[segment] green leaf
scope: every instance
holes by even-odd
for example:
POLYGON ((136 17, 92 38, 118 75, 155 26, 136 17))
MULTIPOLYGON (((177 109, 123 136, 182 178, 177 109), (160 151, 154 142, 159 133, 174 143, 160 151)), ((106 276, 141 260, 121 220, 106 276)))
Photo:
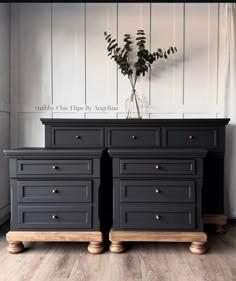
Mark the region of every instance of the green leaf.
POLYGON ((145 40, 147 38, 144 36, 140 36, 142 37, 137 37, 136 40, 145 40))
POLYGON ((110 34, 106 36, 105 39, 106 40, 108 40, 111 36, 111 34, 110 34))

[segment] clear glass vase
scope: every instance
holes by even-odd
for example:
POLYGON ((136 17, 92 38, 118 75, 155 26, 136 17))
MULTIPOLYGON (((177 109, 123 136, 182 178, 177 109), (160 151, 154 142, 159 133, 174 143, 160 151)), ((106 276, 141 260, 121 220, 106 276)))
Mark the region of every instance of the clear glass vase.
POLYGON ((131 95, 126 101, 126 109, 127 115, 126 119, 141 119, 142 117, 142 110, 143 104, 142 106, 142 101, 138 96, 135 89, 133 89, 131 95))

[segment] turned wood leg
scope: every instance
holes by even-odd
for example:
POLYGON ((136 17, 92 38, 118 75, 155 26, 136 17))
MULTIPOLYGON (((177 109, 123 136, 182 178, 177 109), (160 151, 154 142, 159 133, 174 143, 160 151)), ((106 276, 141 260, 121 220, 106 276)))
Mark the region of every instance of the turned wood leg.
POLYGON ((206 251, 206 243, 204 242, 192 242, 189 248, 192 253, 197 254, 204 254, 206 251))
POLYGON ((8 252, 14 254, 20 253, 24 250, 24 246, 22 242, 14 241, 16 242, 9 242, 9 244, 7 248, 8 252))
POLYGON ((216 230, 215 230, 217 234, 222 234, 226 233, 225 225, 216 225, 216 230))
POLYGON ((98 254, 102 253, 104 249, 103 242, 90 242, 88 246, 88 249, 89 253, 94 254, 98 254))
POLYGON ((125 251, 125 248, 123 242, 119 241, 111 241, 110 247, 109 248, 111 252, 116 253, 121 253, 125 251))

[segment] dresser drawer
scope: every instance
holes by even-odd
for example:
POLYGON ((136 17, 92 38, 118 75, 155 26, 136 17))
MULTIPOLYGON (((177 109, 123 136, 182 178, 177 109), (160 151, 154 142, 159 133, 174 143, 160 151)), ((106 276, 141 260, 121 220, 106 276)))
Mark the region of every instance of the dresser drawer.
POLYGON ((52 202, 92 202, 92 181, 88 181, 82 180, 84 181, 17 181, 17 191, 18 197, 17 201, 20 203, 32 203, 39 202, 43 203, 52 202))
POLYGON ((92 227, 92 207, 87 205, 88 206, 52 206, 54 207, 46 206, 18 206, 18 228, 21 229, 81 229, 86 229, 92 227))
POLYGON ((179 203, 177 202, 190 203, 195 203, 195 185, 196 185, 195 181, 173 180, 172 181, 162 180, 119 180, 116 182, 120 185, 118 186, 120 194, 120 202, 126 203, 131 202, 168 202, 172 202, 179 203))
POLYGON ((218 144, 219 135, 218 133, 218 129, 214 127, 209 127, 205 128, 197 127, 167 127, 163 128, 162 140, 163 146, 172 147, 198 147, 207 148, 217 148, 218 144))
POLYGON ((162 206, 164 207, 144 206, 138 206, 136 204, 125 206, 125 204, 120 206, 120 227, 124 229, 150 229, 183 230, 189 230, 195 228, 195 206, 176 206, 170 207, 162 206))
POLYGON ((51 176, 68 175, 92 175, 93 173, 92 160, 90 159, 84 159, 80 160, 18 160, 17 164, 18 170, 18 175, 47 175, 51 176))
POLYGON ((107 129, 107 146, 110 147, 155 147, 160 146, 160 129, 158 128, 139 128, 135 129, 127 128, 110 128, 112 129, 107 129))
POLYGON ((52 127, 51 130, 51 143, 50 147, 83 147, 96 147, 96 148, 105 146, 104 145, 104 130, 101 128, 79 128, 75 127, 75 128, 62 127, 58 128, 56 127, 52 127))
POLYGON ((120 159, 120 175, 169 175, 167 174, 174 175, 194 175, 195 173, 195 160, 188 160, 190 159, 182 160, 157 159, 120 159))

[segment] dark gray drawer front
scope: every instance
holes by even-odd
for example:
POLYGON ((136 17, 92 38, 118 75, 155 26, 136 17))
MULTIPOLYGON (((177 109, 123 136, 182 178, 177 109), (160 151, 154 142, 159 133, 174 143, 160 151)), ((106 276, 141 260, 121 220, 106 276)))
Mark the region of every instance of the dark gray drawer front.
POLYGON ((18 225, 19 229, 39 229, 37 228, 44 229, 69 229, 92 228, 92 219, 91 221, 92 214, 92 210, 91 206, 75 206, 71 207, 67 206, 56 206, 52 207, 46 206, 18 206, 18 225))
POLYGON ((160 146, 160 129, 158 128, 147 128, 149 129, 143 128, 134 129, 128 128, 112 128, 107 130, 107 137, 108 141, 107 146, 110 147, 155 147, 160 146))
POLYGON ((179 206, 171 207, 142 207, 133 205, 134 206, 126 206, 122 205, 120 208, 120 227, 124 229, 153 229, 180 230, 184 229, 189 230, 195 228, 195 207, 183 207, 179 206))
POLYGON ((104 130, 100 128, 65 128, 62 127, 58 128, 51 128, 51 134, 52 146, 59 147, 103 147, 104 145, 104 130))
POLYGON ((52 176, 59 175, 90 175, 93 173, 92 164, 92 160, 88 159, 84 159, 86 160, 18 160, 18 174, 21 175, 48 175, 52 176))
POLYGON ((92 181, 86 181, 81 181, 17 181, 18 202, 23 203, 30 203, 39 202, 43 203, 52 202, 92 202, 92 181))
POLYGON ((162 137, 163 143, 164 146, 173 147, 194 147, 201 148, 199 147, 206 148, 217 148, 218 144, 218 137, 219 139, 218 129, 213 127, 207 128, 196 128, 186 127, 188 128, 182 127, 165 127, 167 128, 163 128, 163 133, 162 137))
POLYGON ((140 174, 145 175, 149 174, 152 175, 162 175, 166 174, 177 175, 194 175, 195 173, 195 161, 193 160, 170 160, 162 159, 158 160, 152 159, 148 160, 144 159, 121 159, 120 162, 120 174, 123 175, 130 175, 132 174, 137 175, 135 174, 140 175, 140 174))
POLYGON ((195 181, 171 181, 149 180, 120 180, 120 202, 171 202, 178 202, 195 203, 195 181))

